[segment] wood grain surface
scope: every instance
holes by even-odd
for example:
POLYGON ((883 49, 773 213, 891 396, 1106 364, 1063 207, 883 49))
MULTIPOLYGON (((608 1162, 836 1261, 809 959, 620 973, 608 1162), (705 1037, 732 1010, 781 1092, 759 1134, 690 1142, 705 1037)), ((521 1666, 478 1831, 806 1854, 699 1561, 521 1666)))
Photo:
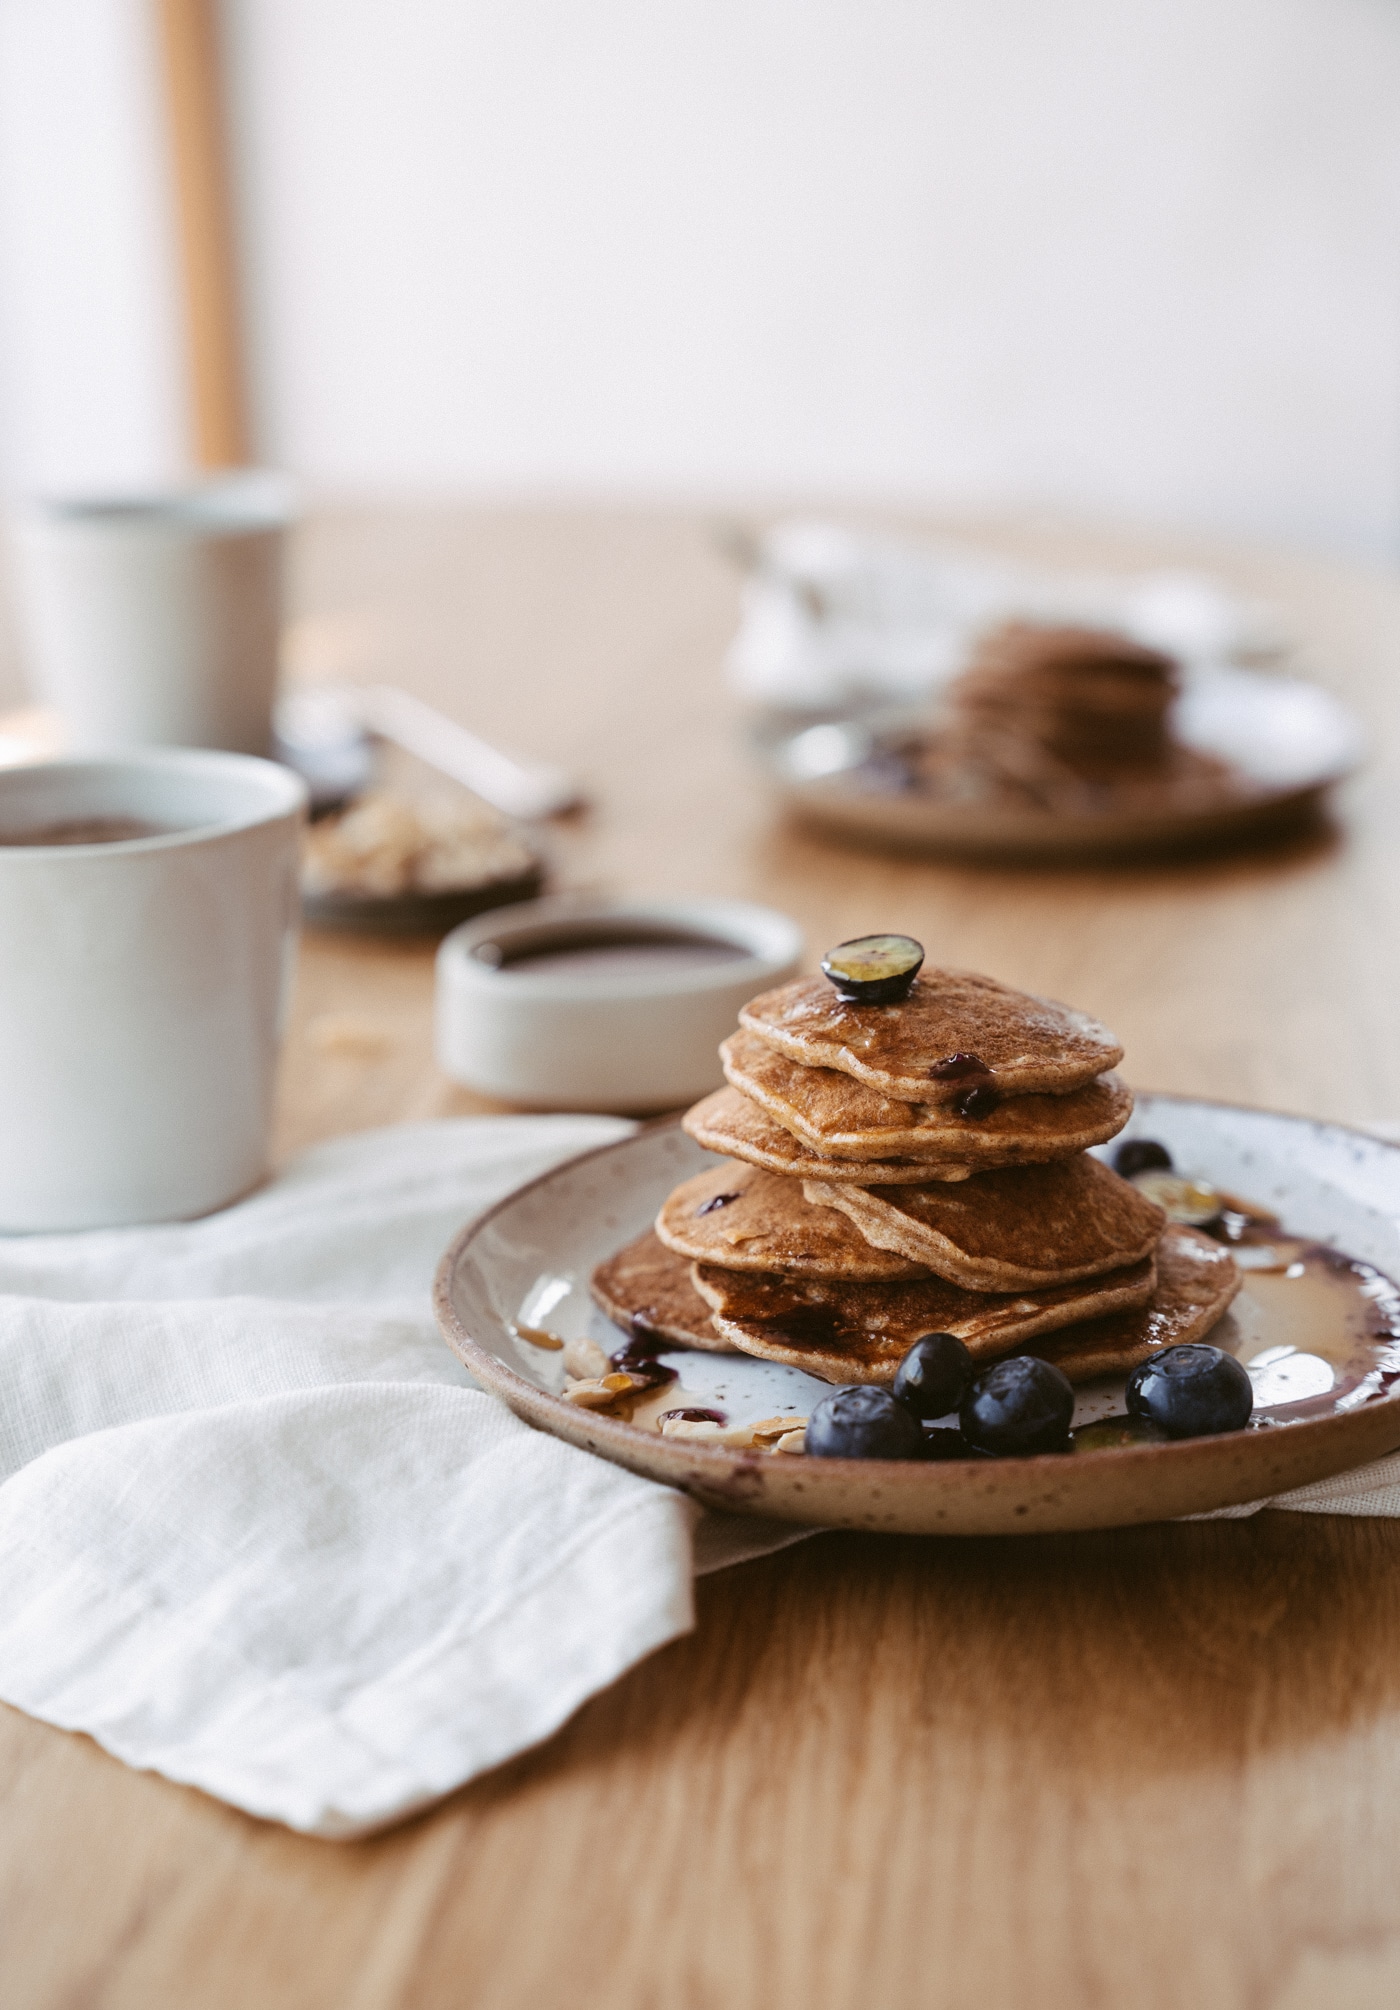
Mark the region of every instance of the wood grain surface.
MULTIPOLYGON (((15 2010, 412 2010, 602 2005, 611 2010, 1020 2010, 1196 2010, 1390 2010, 1400 1982, 1400 1523, 1272 1514, 1102 1536, 952 1543, 828 1536, 701 1584, 699 1628, 592 1702, 554 1739, 391 1836, 353 1846, 306 1841, 118 1764, 89 1743, 0 1710, 0 2004, 15 2010)), ((1094 566, 1197 562, 1280 607, 1300 638, 1302 661, 1361 710, 1376 741, 1372 768, 1342 796, 1338 824, 1271 851, 1146 868, 1026 870, 954 867, 845 849, 777 822, 748 763, 718 671, 738 591, 703 521, 678 515, 407 510, 322 513, 302 533, 292 654, 302 675, 383 674, 443 704, 490 737, 581 771, 595 808, 551 838, 560 884, 755 896, 798 915, 813 947, 875 928, 914 932, 936 957, 1075 1001, 1115 1027, 1136 1083, 1350 1119, 1400 1116, 1396 727, 1400 683, 1400 584, 1391 578, 1281 555, 1127 539, 1031 522, 965 527, 999 551, 1094 566)), ((438 1074, 431 1055, 431 952, 324 938, 307 941, 279 1118, 279 1151, 363 1125, 488 1107, 438 1074)))

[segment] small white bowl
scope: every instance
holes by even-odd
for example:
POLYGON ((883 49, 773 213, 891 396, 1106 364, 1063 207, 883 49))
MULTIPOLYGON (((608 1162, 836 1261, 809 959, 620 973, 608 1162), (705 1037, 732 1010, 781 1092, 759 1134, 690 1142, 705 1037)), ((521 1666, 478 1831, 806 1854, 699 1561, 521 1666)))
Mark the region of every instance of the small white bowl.
POLYGON ((734 1028, 738 1009, 753 996, 795 974, 804 946, 795 922, 777 911, 741 902, 709 899, 591 900, 562 896, 499 909, 457 928, 439 947, 436 994, 437 1052, 441 1067, 458 1081, 495 1097, 535 1108, 639 1113, 670 1109, 695 1100, 722 1083, 717 1046, 734 1028), (589 968, 578 952, 601 953, 589 968), (675 946, 669 958, 655 950, 668 943, 675 946))

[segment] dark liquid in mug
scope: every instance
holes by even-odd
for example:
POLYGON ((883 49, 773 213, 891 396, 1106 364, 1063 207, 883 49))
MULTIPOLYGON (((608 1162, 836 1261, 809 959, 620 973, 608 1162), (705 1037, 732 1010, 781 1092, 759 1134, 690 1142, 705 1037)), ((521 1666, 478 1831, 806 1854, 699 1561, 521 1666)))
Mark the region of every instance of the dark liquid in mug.
POLYGON ((555 935, 530 946, 482 943, 475 952, 479 960, 510 972, 615 977, 660 973, 689 973, 742 959, 748 952, 734 943, 697 935, 618 930, 555 935))
POLYGON ((169 834, 169 827, 130 817, 95 817, 62 821, 18 831, 0 831, 0 847, 43 847, 93 845, 125 842, 169 834))

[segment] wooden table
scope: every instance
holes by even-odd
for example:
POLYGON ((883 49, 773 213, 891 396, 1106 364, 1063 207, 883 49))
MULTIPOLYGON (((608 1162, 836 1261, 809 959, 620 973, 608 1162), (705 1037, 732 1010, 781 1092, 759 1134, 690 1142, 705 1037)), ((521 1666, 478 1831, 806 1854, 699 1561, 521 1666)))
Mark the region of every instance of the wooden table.
MULTIPOLYGON (((350 1846, 305 1841, 114 1762, 90 1743, 0 1710, 0 2004, 22 2010, 406 2010, 603 2005, 609 2010, 862 2010, 1226 2006, 1231 2010, 1381 2010, 1400 1995, 1400 1523, 1269 1514, 1250 1521, 1019 1541, 947 1542, 828 1536, 701 1584, 699 1628, 592 1702, 553 1740, 387 1838, 350 1846)), ((849 851, 782 826, 753 782, 717 672, 737 590, 702 521, 681 516, 406 511, 323 514, 305 530, 297 561, 298 655, 307 670, 388 673, 506 742, 580 770, 597 808, 554 840, 563 883, 755 896, 798 915, 813 947, 876 927, 913 931, 937 957, 1076 1001, 1120 1032, 1137 1083, 1351 1119, 1398 1116, 1400 582, 1284 556, 1097 536, 1035 522, 964 527, 1023 557, 1107 566, 1199 561, 1285 610, 1315 668, 1367 717, 1378 756, 1330 835, 1255 856, 1148 869, 1025 871, 957 868, 849 851)), ((309 940, 280 1113, 279 1150, 362 1125, 484 1107, 437 1073, 431 1056, 428 950, 309 940)))

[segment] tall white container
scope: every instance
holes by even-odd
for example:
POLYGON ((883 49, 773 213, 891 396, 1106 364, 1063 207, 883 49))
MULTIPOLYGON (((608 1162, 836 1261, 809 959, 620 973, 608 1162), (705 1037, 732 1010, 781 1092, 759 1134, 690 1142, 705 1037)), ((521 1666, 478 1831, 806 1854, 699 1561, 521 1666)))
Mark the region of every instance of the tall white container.
POLYGON ((147 745, 206 747, 263 755, 271 745, 281 620, 284 543, 291 512, 290 488, 275 474, 234 474, 173 493, 105 499, 63 499, 32 503, 16 512, 12 525, 17 595, 26 665, 35 696, 61 713, 73 752, 106 752, 147 745))

